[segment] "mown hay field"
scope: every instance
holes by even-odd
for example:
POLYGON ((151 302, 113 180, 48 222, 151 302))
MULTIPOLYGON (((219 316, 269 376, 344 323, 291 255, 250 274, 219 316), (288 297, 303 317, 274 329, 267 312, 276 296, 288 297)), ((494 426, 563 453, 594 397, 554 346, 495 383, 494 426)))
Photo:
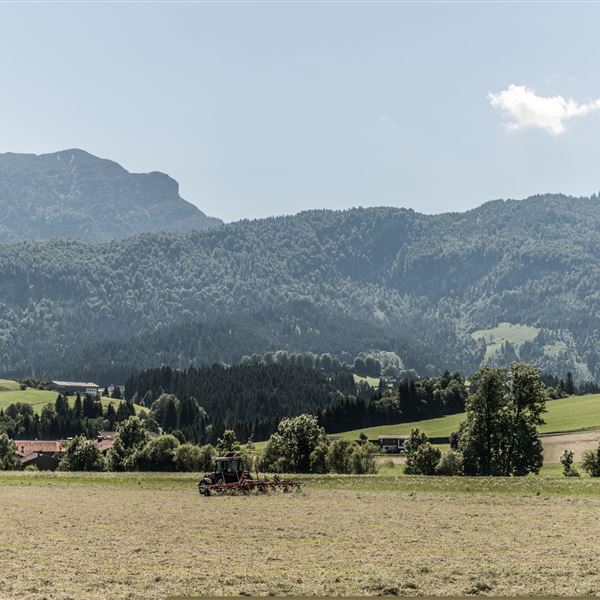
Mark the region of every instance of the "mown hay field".
POLYGON ((248 594, 443 595, 476 594, 505 595, 549 594, 568 595, 600 594, 600 571, 597 554, 600 525, 600 488, 595 480, 568 482, 563 479, 529 478, 472 482, 467 478, 309 477, 303 493, 202 498, 196 493, 194 475, 129 474, 109 475, 19 473, 0 475, 0 598, 38 599, 95 598, 161 598, 171 595, 233 595, 248 594))

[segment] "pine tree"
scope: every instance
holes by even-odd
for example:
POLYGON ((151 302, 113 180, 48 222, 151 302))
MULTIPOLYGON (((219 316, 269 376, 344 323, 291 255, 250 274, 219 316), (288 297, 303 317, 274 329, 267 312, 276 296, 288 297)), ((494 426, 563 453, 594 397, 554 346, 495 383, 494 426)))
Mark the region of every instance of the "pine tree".
POLYGON ((575 389, 572 372, 569 371, 567 374, 566 382, 565 386, 565 390, 568 395, 572 395, 575 393, 575 389))

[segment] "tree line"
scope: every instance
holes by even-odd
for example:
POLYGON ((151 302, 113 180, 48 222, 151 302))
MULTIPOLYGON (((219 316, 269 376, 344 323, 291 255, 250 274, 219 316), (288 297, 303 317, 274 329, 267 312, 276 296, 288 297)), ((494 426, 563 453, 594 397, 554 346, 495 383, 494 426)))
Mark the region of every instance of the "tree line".
POLYGON ((463 411, 466 394, 465 382, 459 374, 446 372, 441 377, 405 380, 396 385, 382 380, 376 389, 363 382, 356 384, 351 371, 327 372, 301 366, 262 362, 229 367, 217 366, 179 370, 166 367, 145 370, 128 378, 125 388, 126 399, 150 408, 150 415, 165 432, 176 432, 186 439, 198 443, 215 443, 225 430, 233 430, 239 439, 267 439, 276 429, 282 418, 308 413, 315 415, 321 426, 331 433, 352 429, 440 416, 463 411))
POLYGON ((355 393, 355 383, 351 373, 343 372, 327 376, 322 372, 297 366, 270 365, 262 364, 225 367, 217 364, 210 367, 179 370, 168 367, 146 370, 130 377, 125 384, 126 398, 150 408, 151 414, 166 431, 186 431, 193 441, 215 443, 225 430, 234 430, 239 439, 265 439, 275 430, 281 418, 309 411, 316 411, 330 403, 337 395, 349 395, 355 393))
MULTIPOLYGON (((524 476, 530 473, 539 473, 544 461, 539 431, 550 395, 540 373, 529 364, 513 363, 509 369, 484 367, 471 376, 469 390, 465 403, 465 419, 451 436, 451 450, 444 454, 418 429, 413 429, 404 446, 406 453, 405 472, 410 475, 524 476)), ((153 406, 149 415, 128 417, 118 424, 115 441, 107 456, 102 455, 97 444, 82 435, 76 435, 69 443, 59 467, 64 470, 101 470, 124 471, 147 470, 167 471, 171 470, 196 471, 208 468, 217 452, 242 449, 233 430, 225 430, 215 445, 191 443, 180 430, 169 433, 159 426, 159 435, 149 436, 149 427, 172 417, 174 425, 182 413, 190 409, 176 403, 176 396, 163 393, 153 406)), ((363 433, 355 441, 341 440, 330 441, 316 414, 301 414, 281 419, 263 451, 255 453, 250 439, 245 447, 247 458, 251 455, 256 467, 264 471, 278 472, 349 473, 373 473, 377 470, 374 458, 375 450, 363 433)), ((12 469, 20 467, 14 443, 5 432, 0 437, 0 469, 12 469)), ((465 385, 458 376, 446 373, 440 381, 424 382, 426 387, 452 398, 455 392, 449 390, 465 385)), ((597 450, 586 452, 581 467, 593 477, 600 476, 600 445, 597 450)), ((573 463, 573 452, 567 449, 561 459, 565 476, 576 477, 578 472, 573 463)), ((206 414, 197 406, 199 418, 206 419, 206 414)), ((64 406, 61 411, 68 414, 64 406)))

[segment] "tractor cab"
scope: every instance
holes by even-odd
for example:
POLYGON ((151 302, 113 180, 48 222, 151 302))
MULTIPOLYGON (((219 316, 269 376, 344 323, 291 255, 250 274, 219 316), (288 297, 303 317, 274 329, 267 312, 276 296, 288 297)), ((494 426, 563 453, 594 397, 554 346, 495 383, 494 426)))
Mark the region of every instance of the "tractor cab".
POLYGON ((222 479, 224 483, 231 483, 238 482, 242 477, 245 471, 243 458, 233 452, 228 452, 223 456, 215 459, 215 468, 214 473, 216 476, 215 480, 222 479))

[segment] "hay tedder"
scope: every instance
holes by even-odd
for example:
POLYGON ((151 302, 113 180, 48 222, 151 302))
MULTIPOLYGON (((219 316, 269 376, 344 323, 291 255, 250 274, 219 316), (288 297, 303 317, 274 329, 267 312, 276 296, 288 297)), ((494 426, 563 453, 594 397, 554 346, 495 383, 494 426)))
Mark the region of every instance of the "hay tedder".
POLYGON ((300 485, 297 481, 287 480, 274 475, 271 479, 261 478, 252 478, 250 471, 246 469, 243 458, 232 451, 215 459, 215 471, 205 474, 198 484, 199 494, 206 496, 213 494, 247 494, 251 492, 262 493, 280 490, 284 492, 289 492, 293 490, 300 491, 300 485))

